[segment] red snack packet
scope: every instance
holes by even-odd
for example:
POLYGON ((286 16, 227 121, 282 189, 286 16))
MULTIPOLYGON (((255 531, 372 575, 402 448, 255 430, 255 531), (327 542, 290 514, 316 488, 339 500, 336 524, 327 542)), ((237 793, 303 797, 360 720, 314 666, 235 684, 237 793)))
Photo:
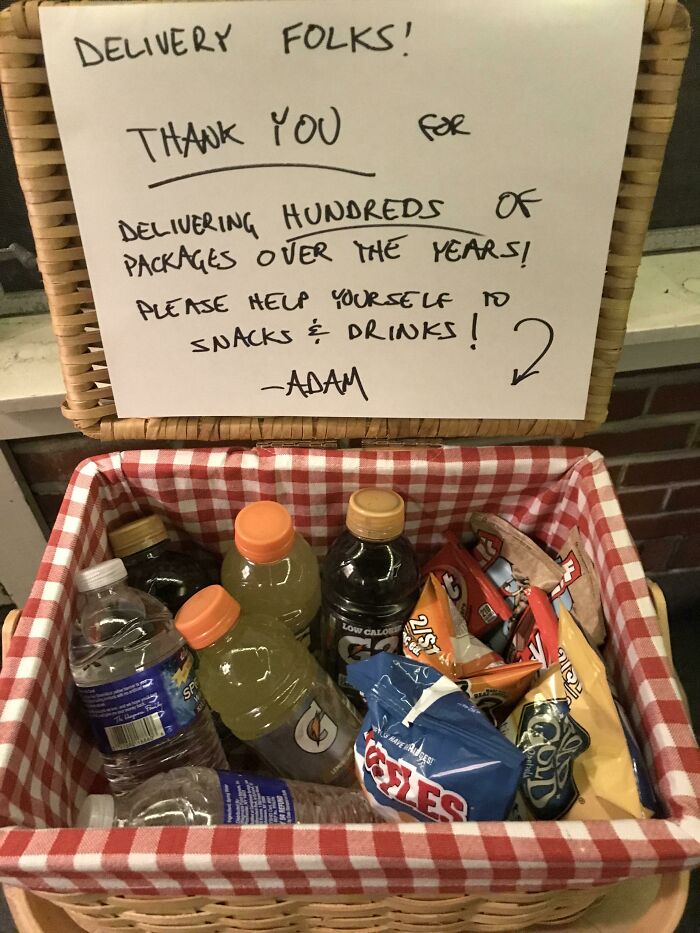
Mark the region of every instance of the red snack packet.
POLYGON ((506 651, 506 657, 509 662, 525 662, 536 661, 542 669, 546 669, 558 659, 559 634, 558 629, 558 620, 549 597, 544 591, 536 587, 529 587, 526 592, 528 605, 519 622, 512 636, 511 642, 506 651))
POLYGON ((464 620, 451 603, 445 590, 434 574, 429 574, 412 615, 403 628, 403 652, 405 656, 429 665, 454 680, 467 677, 472 673, 496 665, 503 665, 503 659, 469 632, 464 620))
POLYGON ((478 638, 483 639, 501 623, 511 619, 512 610, 498 589, 490 580, 470 553, 460 545, 455 535, 448 532, 446 536, 446 545, 425 565, 424 572, 434 573, 459 613, 466 622, 468 631, 478 638))

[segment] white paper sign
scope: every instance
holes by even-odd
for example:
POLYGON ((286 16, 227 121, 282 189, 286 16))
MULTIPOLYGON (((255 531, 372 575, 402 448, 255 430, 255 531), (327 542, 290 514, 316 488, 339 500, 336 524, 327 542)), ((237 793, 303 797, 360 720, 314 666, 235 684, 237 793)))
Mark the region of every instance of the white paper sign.
POLYGON ((40 17, 48 73, 119 416, 246 415, 537 418, 581 418, 584 414, 605 264, 637 69, 644 7, 642 0, 352 0, 248 0, 237 2, 41 6, 40 17))

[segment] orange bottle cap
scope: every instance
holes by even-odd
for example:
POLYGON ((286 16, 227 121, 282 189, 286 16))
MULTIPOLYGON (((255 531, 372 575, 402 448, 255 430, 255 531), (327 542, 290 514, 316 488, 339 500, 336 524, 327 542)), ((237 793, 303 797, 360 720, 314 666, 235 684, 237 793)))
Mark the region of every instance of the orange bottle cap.
POLYGON ((237 515, 234 527, 234 538, 236 547, 242 556, 254 563, 268 564, 281 560, 289 554, 294 544, 295 534, 293 523, 290 515, 286 508, 276 501, 259 501, 244 507, 237 515))
POLYGON ((236 623, 240 615, 241 609, 239 604, 221 585, 211 585, 201 590, 188 599, 176 614, 174 622, 176 628, 191 647, 195 649, 202 649, 214 643, 236 623))
POLYGON ((371 541, 385 541, 394 539, 402 534, 405 522, 405 508, 403 498, 393 490, 369 487, 357 490, 351 495, 348 506, 346 520, 347 528, 359 538, 371 541))

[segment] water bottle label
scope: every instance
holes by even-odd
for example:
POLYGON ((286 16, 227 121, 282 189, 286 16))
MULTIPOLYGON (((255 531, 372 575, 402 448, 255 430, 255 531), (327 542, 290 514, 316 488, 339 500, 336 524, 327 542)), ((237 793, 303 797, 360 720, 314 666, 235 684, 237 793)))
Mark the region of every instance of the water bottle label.
POLYGON ((100 752, 109 753, 135 748, 172 736, 188 726, 205 706, 195 672, 195 660, 189 649, 184 646, 168 658, 142 671, 107 684, 77 688, 89 716, 100 752))
POLYGON ((295 823, 295 810, 289 787, 284 781, 273 778, 256 777, 228 772, 218 772, 224 808, 224 824, 234 824, 295 823))

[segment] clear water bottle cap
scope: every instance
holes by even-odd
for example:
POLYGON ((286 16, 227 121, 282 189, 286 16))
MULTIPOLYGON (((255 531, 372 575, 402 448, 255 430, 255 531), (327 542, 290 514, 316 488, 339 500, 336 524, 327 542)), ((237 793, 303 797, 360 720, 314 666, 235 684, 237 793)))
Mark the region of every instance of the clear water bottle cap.
POLYGON ((115 558, 100 563, 88 568, 78 571, 75 576, 76 586, 79 592, 83 593, 100 589, 127 578, 127 572, 122 559, 115 558))
POLYGON ((90 795, 85 798, 79 810, 76 822, 76 828, 107 828, 112 827, 114 818, 115 808, 114 798, 109 795, 90 795))

